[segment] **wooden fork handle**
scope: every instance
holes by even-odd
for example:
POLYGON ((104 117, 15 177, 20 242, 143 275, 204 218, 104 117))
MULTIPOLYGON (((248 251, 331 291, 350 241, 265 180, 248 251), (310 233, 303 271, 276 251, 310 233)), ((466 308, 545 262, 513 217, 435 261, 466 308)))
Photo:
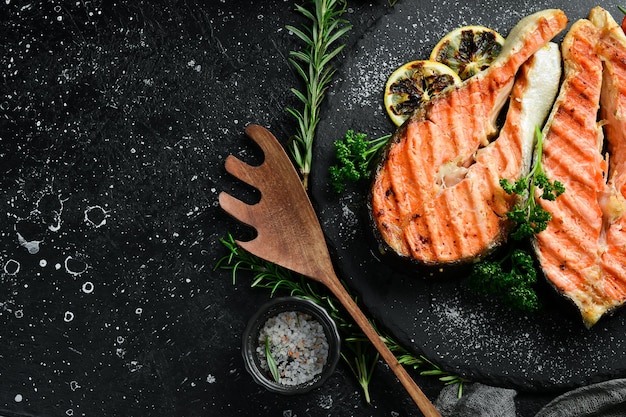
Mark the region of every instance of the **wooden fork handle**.
POLYGON ((404 368, 379 336, 364 314, 344 288, 336 277, 329 277, 326 282, 330 290, 341 303, 371 342, 394 373, 425 417, 441 417, 441 415, 404 368), (340 284, 329 285, 327 283, 338 283, 340 284))

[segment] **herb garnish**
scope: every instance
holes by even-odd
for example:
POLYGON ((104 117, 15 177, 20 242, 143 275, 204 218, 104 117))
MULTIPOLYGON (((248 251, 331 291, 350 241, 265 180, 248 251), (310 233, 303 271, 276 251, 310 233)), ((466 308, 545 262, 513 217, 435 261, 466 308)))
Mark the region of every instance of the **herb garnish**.
POLYGON ((420 371, 420 375, 425 376, 436 376, 446 385, 458 384, 457 394, 459 398, 462 396, 464 384, 466 382, 470 382, 468 379, 448 373, 442 369, 437 365, 422 355, 417 356, 413 355, 387 335, 385 342, 389 348, 395 355, 401 365, 409 366, 416 370, 424 369, 420 371))
POLYGON ((271 374, 277 384, 280 380, 280 373, 276 362, 271 352, 269 338, 266 334, 265 341, 265 352, 267 364, 271 374))
POLYGON ((311 26, 300 29, 290 25, 285 27, 305 43, 305 51, 291 51, 289 60, 305 83, 305 93, 293 87, 291 90, 302 103, 304 107, 302 111, 290 108, 285 109, 298 121, 298 128, 290 149, 293 157, 302 175, 303 185, 307 188, 312 161, 312 152, 316 129, 320 119, 320 107, 335 70, 329 65, 331 60, 341 52, 345 45, 333 46, 336 42, 350 30, 352 26, 345 20, 341 18, 346 8, 346 0, 314 0, 314 13, 302 6, 296 5, 296 9, 310 21, 311 26))
POLYGON ((544 171, 542 166, 543 138, 538 126, 536 132, 537 140, 535 154, 535 162, 529 173, 513 183, 505 179, 500 180, 501 187, 509 194, 516 194, 519 198, 519 202, 507 215, 509 219, 515 222, 515 226, 510 236, 513 242, 506 253, 498 259, 485 259, 473 265, 472 270, 468 278, 468 284, 475 292, 490 296, 497 297, 510 307, 529 313, 537 312, 542 307, 534 287, 537 280, 537 272, 535 268, 533 257, 529 251, 519 245, 521 241, 545 230, 551 218, 551 214, 537 203, 535 196, 544 200, 553 201, 565 191, 564 185, 558 181, 551 181, 544 171), (541 194, 536 193, 538 188, 542 190, 541 194))
POLYGON ((362 179, 368 179, 372 174, 371 164, 380 150, 388 143, 391 136, 390 134, 371 140, 367 140, 367 135, 363 133, 356 133, 352 130, 348 130, 343 139, 334 142, 335 154, 338 163, 329 168, 330 180, 332 186, 338 193, 342 193, 345 189, 346 181, 356 182, 362 179))
POLYGON ((538 204, 535 199, 536 192, 537 188, 541 188, 542 192, 539 198, 550 201, 553 201, 565 191, 564 185, 558 181, 551 182, 543 170, 541 161, 543 149, 543 138, 538 126, 536 129, 536 134, 537 140, 535 158, 535 164, 527 175, 512 183, 506 179, 501 179, 500 184, 507 194, 515 194, 521 198, 522 202, 517 204, 512 210, 507 213, 508 218, 517 224, 511 235, 512 239, 519 240, 529 237, 546 229, 548 223, 551 219, 550 213, 538 204))
POLYGON ((342 357, 356 377, 358 382, 362 389, 365 397, 365 401, 369 404, 371 401, 369 390, 369 385, 373 376, 375 367, 378 361, 380 355, 373 347, 365 335, 359 336, 346 337, 344 340, 345 349, 341 353, 342 357))
POLYGON ((532 255, 524 249, 516 248, 511 248, 501 258, 493 260, 484 260, 473 265, 472 270, 468 278, 468 284, 473 291, 481 294, 498 298, 508 306, 526 313, 535 313, 542 307, 534 287, 537 280, 537 273, 532 255))

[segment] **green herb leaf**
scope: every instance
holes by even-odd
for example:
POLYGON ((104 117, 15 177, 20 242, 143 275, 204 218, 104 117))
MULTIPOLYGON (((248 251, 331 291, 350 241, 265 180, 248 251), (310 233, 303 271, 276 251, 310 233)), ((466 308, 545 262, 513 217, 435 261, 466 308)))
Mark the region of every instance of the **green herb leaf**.
POLYGON ((277 364, 271 353, 270 345, 269 340, 269 336, 266 336, 265 341, 265 351, 266 359, 269 369, 274 381, 278 383, 280 380, 280 375, 277 364))
POLYGON ((371 164, 378 153, 389 141, 391 135, 387 135, 371 140, 367 140, 367 136, 363 133, 356 133, 352 130, 348 130, 343 139, 334 142, 335 152, 337 163, 329 168, 330 180, 332 187, 339 193, 343 192, 347 182, 356 182, 362 179, 367 179, 371 176, 372 170, 371 164))
POLYGON ((379 352, 373 352, 373 350, 367 339, 357 338, 351 338, 349 348, 351 354, 350 356, 342 351, 341 355, 342 357, 356 377, 358 382, 362 389, 367 403, 371 402, 369 387, 374 371, 374 369, 379 358, 379 352))

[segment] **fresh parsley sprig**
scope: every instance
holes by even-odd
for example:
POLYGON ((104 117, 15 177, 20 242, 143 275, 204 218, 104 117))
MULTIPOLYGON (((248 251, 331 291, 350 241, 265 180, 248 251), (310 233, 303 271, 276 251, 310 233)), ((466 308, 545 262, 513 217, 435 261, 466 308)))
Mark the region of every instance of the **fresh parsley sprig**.
POLYGON ((320 107, 335 70, 330 64, 331 60, 337 56, 345 46, 344 44, 336 46, 337 41, 345 35, 352 27, 347 20, 341 18, 346 8, 346 0, 315 0, 313 12, 302 6, 296 4, 296 10, 306 17, 310 21, 310 26, 305 26, 301 29, 289 25, 285 27, 305 43, 304 51, 291 51, 289 60, 305 83, 304 92, 294 88, 290 89, 302 103, 303 110, 287 108, 287 112, 294 116, 299 124, 290 149, 292 155, 302 175, 303 185, 307 188, 312 161, 313 145, 317 126, 320 119, 320 107))
POLYGON ((391 136, 390 134, 371 140, 367 140, 367 135, 363 133, 356 133, 352 130, 348 130, 343 139, 334 141, 335 155, 338 164, 333 165, 329 168, 330 180, 332 186, 339 194, 344 191, 347 182, 356 182, 362 179, 366 179, 370 177, 372 172, 372 162, 380 150, 388 143, 391 136))
POLYGON ((551 219, 551 214, 536 202, 535 195, 538 188, 542 190, 540 198, 549 201, 553 201, 565 191, 564 185, 558 181, 551 181, 545 173, 541 162, 543 150, 543 138, 538 126, 536 132, 537 141, 535 163, 529 173, 518 180, 514 182, 504 179, 500 179, 500 186, 509 194, 515 194, 520 197, 521 203, 516 205, 511 211, 507 212, 507 217, 515 222, 516 226, 510 236, 516 240, 522 240, 540 232, 546 229, 548 223, 551 219))
POLYGON ((525 250, 517 248, 511 248, 503 257, 492 260, 484 260, 474 265, 468 279, 468 285, 472 290, 481 294, 498 298, 508 306, 526 313, 536 313, 542 306, 534 287, 537 281, 537 274, 532 256, 525 250))

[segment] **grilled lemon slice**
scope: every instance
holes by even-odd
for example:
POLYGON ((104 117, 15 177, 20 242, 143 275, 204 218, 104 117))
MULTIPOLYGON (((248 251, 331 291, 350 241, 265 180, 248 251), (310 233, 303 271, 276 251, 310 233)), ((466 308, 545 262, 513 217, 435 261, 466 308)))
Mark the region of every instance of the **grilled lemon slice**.
POLYGON ((449 86, 460 84, 461 80, 455 71, 443 64, 427 60, 417 60, 402 65, 391 74, 386 83, 384 97, 384 104, 387 112, 394 124, 400 126, 417 109, 449 86))
POLYGON ((500 53, 504 42, 504 38, 494 30, 483 26, 472 25, 458 28, 444 36, 433 49, 430 56, 430 60, 440 62, 450 67, 464 80, 487 68, 500 53))

